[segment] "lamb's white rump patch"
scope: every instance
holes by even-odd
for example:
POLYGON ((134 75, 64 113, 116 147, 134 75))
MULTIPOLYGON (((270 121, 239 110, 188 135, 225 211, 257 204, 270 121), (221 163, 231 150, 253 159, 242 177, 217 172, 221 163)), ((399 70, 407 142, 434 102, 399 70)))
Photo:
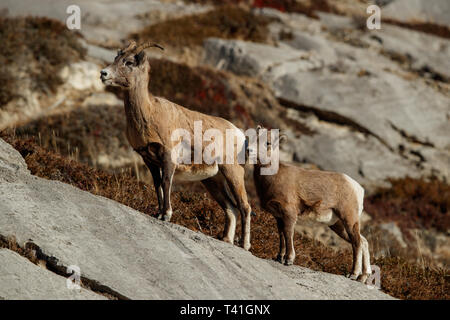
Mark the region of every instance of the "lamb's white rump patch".
POLYGON ((349 182, 351 186, 354 191, 357 198, 358 204, 358 212, 359 216, 361 215, 363 210, 364 194, 364 188, 356 181, 350 177, 348 175, 344 174, 345 179, 349 182))

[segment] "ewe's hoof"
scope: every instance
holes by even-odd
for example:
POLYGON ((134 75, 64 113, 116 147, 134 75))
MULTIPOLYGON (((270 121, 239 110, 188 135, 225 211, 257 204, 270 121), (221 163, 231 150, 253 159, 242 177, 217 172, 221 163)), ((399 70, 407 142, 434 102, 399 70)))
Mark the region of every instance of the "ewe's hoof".
POLYGON ((230 238, 226 237, 222 237, 222 241, 232 244, 233 244, 233 242, 230 238))
POLYGON ((282 264, 284 263, 284 260, 282 256, 280 255, 279 255, 275 258, 274 259, 274 260, 282 264))
POLYGON ((348 274, 347 277, 348 278, 352 280, 357 280, 358 278, 358 274, 348 274))
POLYGON ((286 260, 284 264, 284 265, 288 266, 293 265, 293 260, 286 260))

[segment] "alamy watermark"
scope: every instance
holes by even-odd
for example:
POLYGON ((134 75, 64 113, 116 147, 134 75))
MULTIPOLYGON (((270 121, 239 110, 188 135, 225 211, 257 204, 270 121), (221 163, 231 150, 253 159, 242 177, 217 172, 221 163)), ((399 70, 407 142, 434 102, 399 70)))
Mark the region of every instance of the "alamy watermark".
POLYGON ((381 10, 379 6, 375 5, 371 5, 367 7, 366 13, 370 15, 366 21, 366 25, 369 30, 377 30, 381 29, 381 10))
POLYGON ((251 128, 243 132, 236 128, 230 128, 225 130, 225 136, 223 131, 214 128, 210 128, 203 130, 203 121, 194 121, 193 138, 188 130, 181 128, 174 130, 171 135, 171 141, 176 144, 171 153, 172 161, 177 164, 206 164, 210 165, 217 164, 232 164, 237 163, 242 164, 262 164, 261 175, 272 175, 278 173, 279 163, 279 129, 273 129, 269 130, 262 128, 258 130, 251 128), (268 137, 270 131, 270 141, 268 137))
POLYGON ((81 28, 81 10, 79 6, 77 5, 69 5, 66 10, 66 13, 69 15, 66 20, 66 25, 69 30, 80 30, 81 28))

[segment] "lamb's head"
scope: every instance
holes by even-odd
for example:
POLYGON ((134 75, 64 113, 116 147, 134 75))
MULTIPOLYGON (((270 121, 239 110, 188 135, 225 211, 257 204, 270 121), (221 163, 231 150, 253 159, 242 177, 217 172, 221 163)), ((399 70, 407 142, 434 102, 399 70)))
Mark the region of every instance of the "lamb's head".
POLYGON ((258 148, 263 148, 263 150, 259 149, 258 154, 258 158, 257 160, 258 164, 267 164, 268 159, 272 159, 274 155, 274 152, 279 152, 279 146, 287 141, 287 136, 283 134, 279 134, 278 130, 270 130, 258 125, 256 130, 258 139, 258 148))
POLYGON ((149 42, 138 45, 133 41, 131 41, 128 46, 119 50, 114 60, 114 62, 100 72, 100 78, 105 85, 112 86, 117 86, 126 89, 132 88, 136 83, 136 79, 148 79, 150 67, 146 54, 144 50, 150 47, 156 47, 164 50, 159 44, 149 42))

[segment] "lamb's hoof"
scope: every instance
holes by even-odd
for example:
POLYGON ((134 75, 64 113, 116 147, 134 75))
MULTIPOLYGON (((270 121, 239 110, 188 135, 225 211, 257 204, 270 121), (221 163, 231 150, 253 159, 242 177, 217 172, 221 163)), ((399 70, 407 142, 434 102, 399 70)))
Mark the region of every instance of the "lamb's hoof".
POLYGON ((293 260, 286 259, 284 263, 285 266, 288 266, 293 265, 293 260))
POLYGON ((171 216, 166 214, 167 215, 163 215, 161 219, 162 220, 166 222, 170 222, 171 216))
POLYGON ((249 251, 251 247, 252 246, 248 243, 244 243, 246 244, 242 244, 241 246, 244 250, 249 251))
POLYGON ((282 264, 284 263, 284 259, 281 255, 277 255, 276 259, 275 257, 274 260, 275 261, 276 261, 282 264))
POLYGON ((366 284, 367 281, 370 275, 371 274, 362 274, 358 276, 357 281, 362 282, 360 283, 366 284))

